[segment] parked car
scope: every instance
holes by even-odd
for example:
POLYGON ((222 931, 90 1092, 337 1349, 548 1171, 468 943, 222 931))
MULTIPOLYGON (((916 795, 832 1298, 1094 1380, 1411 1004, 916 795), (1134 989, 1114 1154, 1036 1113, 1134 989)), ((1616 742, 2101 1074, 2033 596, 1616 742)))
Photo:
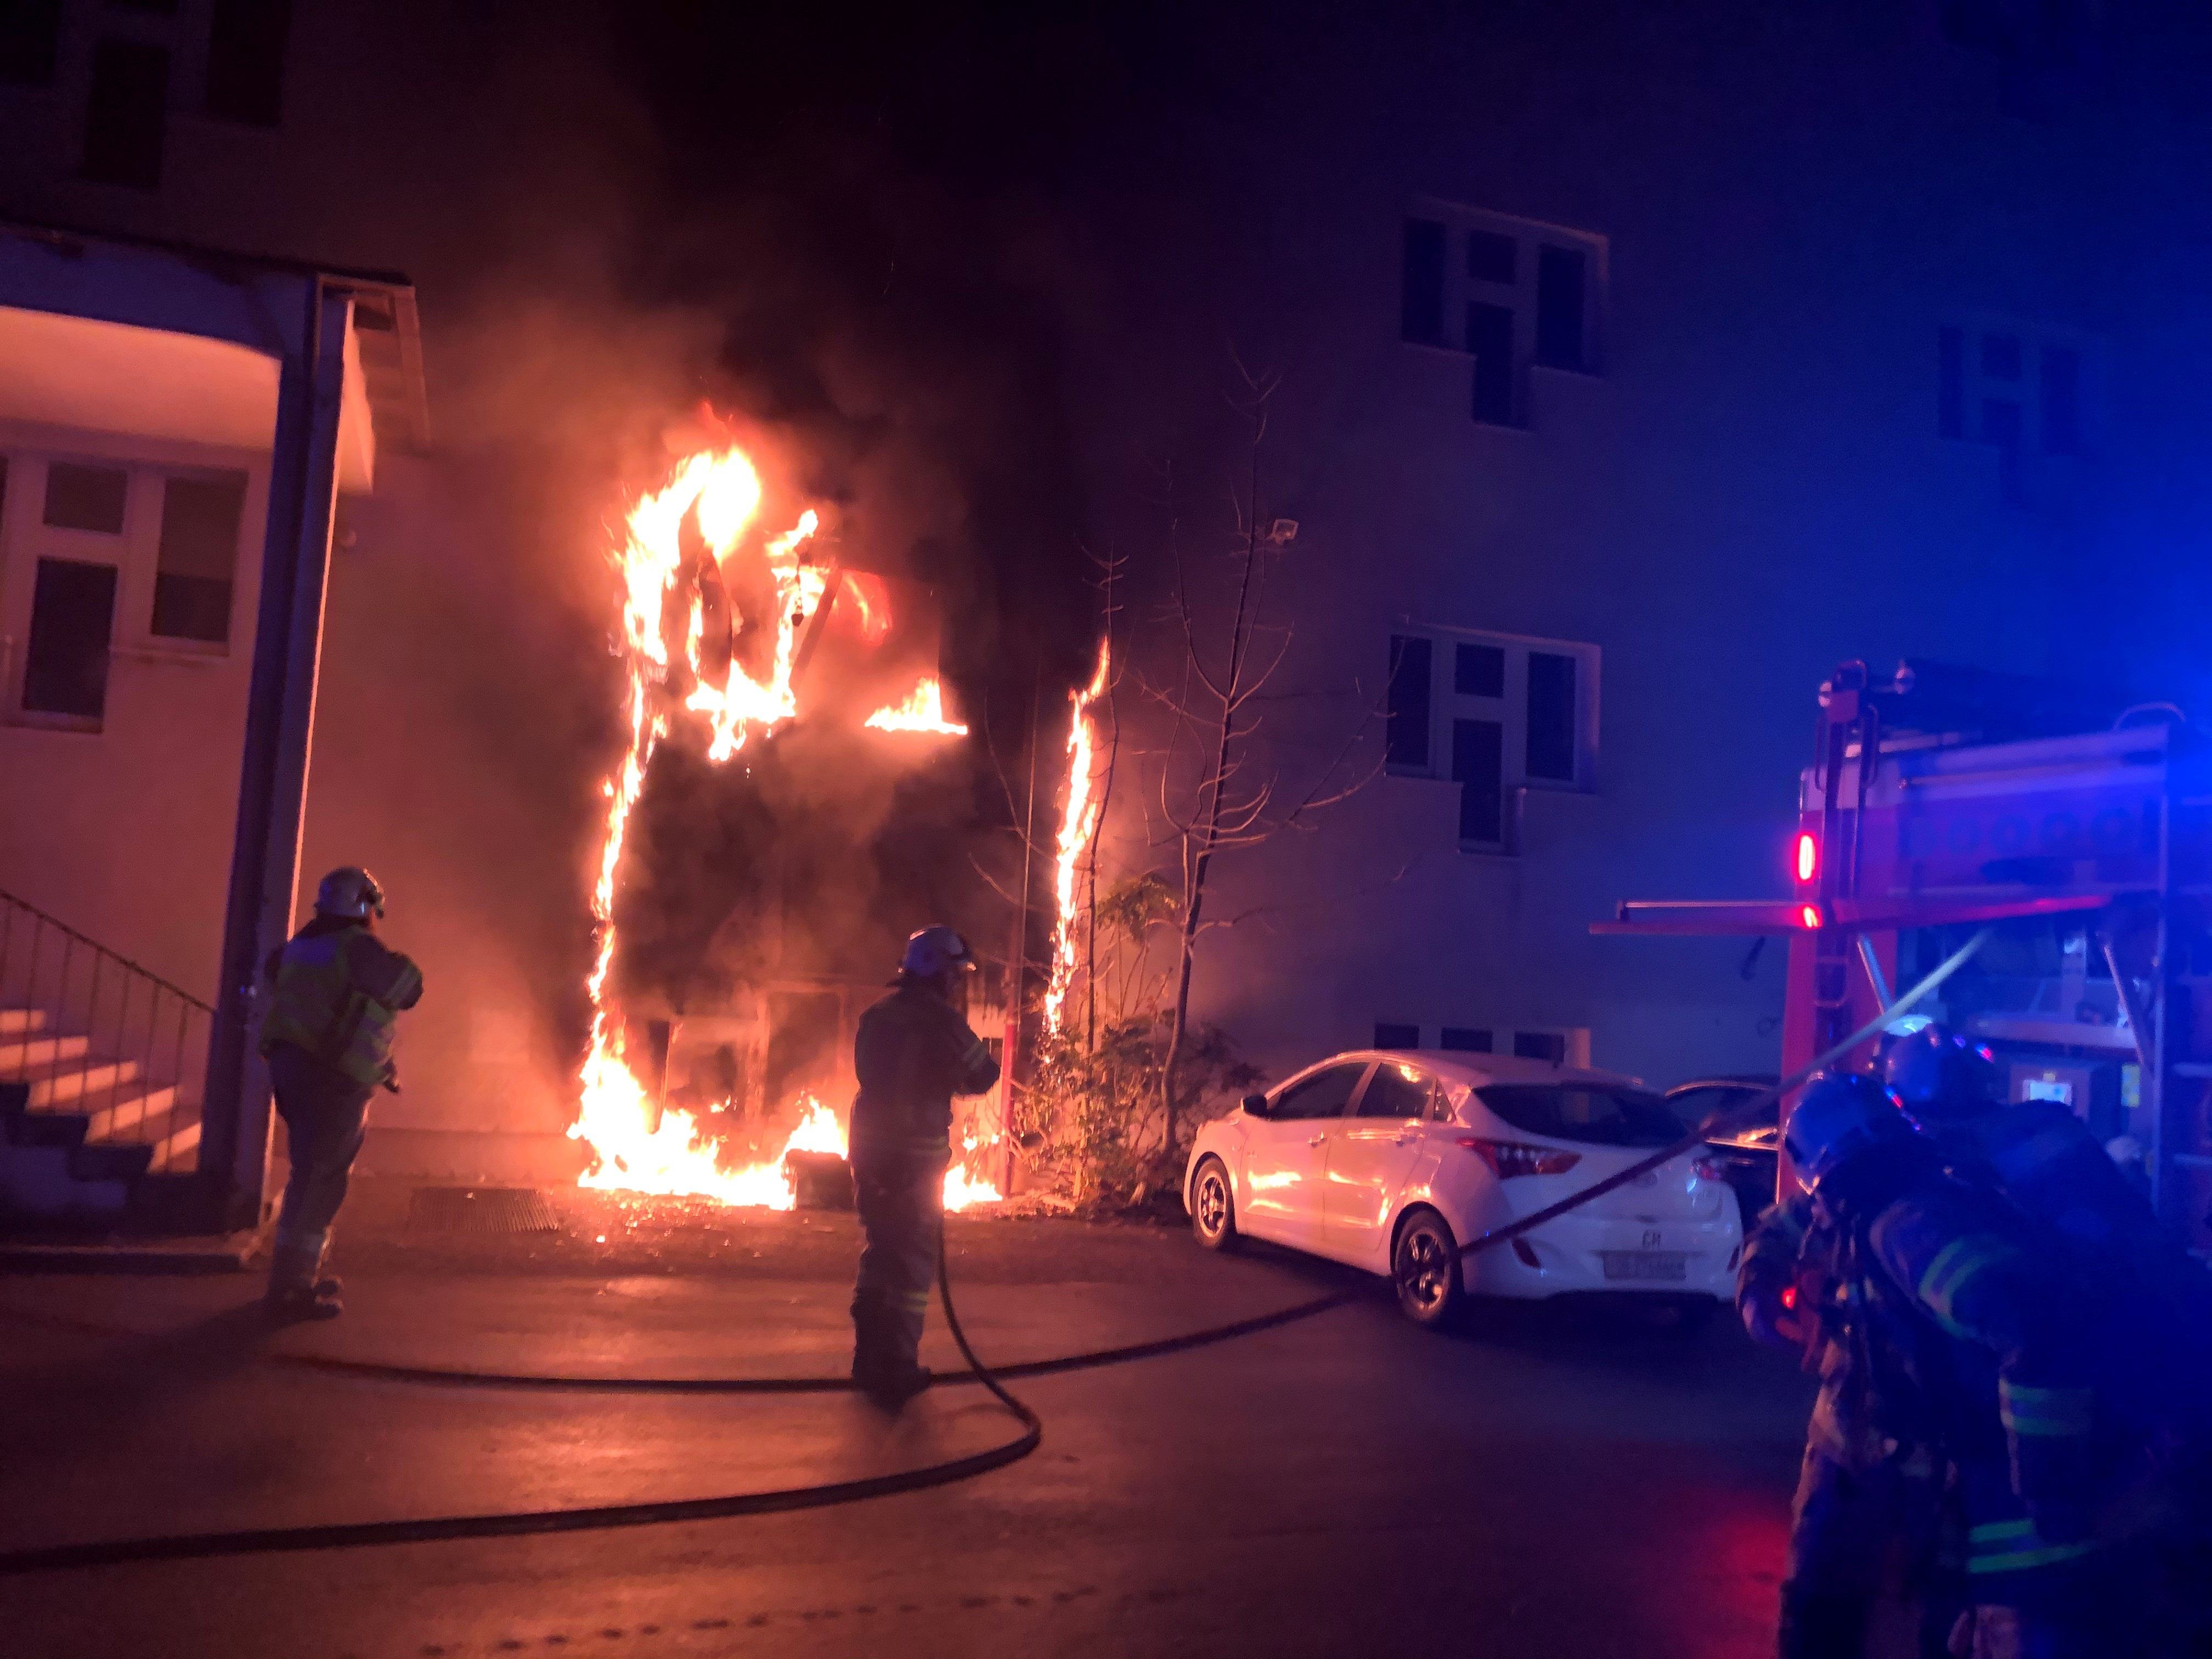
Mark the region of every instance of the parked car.
POLYGON ((1723 1172, 1708 1159, 1688 1155, 1515 1239, 1450 1263, 1461 1243, 1563 1199, 1684 1136, 1686 1127, 1663 1100, 1626 1077, 1528 1060, 1460 1052, 1358 1051, 1327 1059, 1200 1129, 1187 1170, 1183 1193, 1199 1243, 1217 1250, 1247 1234, 1392 1277, 1405 1313, 1424 1326, 1446 1323, 1471 1294, 1533 1299, 1583 1291, 1625 1292, 1672 1299, 1687 1322, 1700 1322, 1732 1297, 1742 1232, 1723 1172))
MULTIPOLYGON (((1706 1139, 1711 1155, 1724 1172, 1740 1202, 1741 1220, 1747 1230, 1760 1213, 1776 1201, 1778 1178, 1779 1100, 1769 1098, 1751 1118, 1706 1139)), ((1664 1097, 1678 1115, 1694 1127, 1715 1113, 1770 1090, 1778 1079, 1772 1075, 1727 1075, 1692 1079, 1668 1091, 1664 1097)))

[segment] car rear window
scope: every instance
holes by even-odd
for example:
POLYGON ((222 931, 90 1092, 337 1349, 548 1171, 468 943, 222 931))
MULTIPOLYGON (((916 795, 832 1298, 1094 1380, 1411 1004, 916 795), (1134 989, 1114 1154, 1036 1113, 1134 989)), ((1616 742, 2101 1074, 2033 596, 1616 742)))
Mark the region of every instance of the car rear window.
POLYGON ((1528 1133, 1593 1145, 1647 1147, 1663 1146, 1685 1137, 1688 1127, 1660 1097, 1630 1091, 1568 1085, 1492 1085, 1476 1091, 1484 1105, 1510 1126, 1528 1133))

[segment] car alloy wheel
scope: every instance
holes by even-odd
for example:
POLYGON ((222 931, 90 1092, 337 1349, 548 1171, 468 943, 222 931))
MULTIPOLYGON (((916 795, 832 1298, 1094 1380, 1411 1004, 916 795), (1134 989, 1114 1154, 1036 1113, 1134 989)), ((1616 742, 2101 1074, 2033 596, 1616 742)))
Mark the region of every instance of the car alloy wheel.
POLYGON ((1233 1195, 1225 1168, 1218 1158, 1209 1157, 1201 1163, 1192 1187, 1191 1217, 1194 1234, 1202 1246, 1214 1250, 1226 1248, 1236 1237, 1233 1195))
POLYGON ((1401 1229, 1393 1255, 1393 1278, 1401 1310, 1416 1322, 1430 1328, 1445 1325, 1455 1316, 1463 1298, 1456 1243, 1447 1224, 1433 1212, 1420 1212, 1409 1218, 1401 1229))

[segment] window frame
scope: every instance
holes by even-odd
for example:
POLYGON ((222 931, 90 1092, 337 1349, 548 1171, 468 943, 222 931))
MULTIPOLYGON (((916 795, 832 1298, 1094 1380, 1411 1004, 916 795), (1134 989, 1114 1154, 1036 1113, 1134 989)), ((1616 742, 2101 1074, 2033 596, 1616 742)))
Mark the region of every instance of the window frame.
POLYGON ((1425 639, 1431 643, 1428 697, 1429 739, 1425 764, 1385 761, 1387 775, 1454 781, 1455 720, 1490 720, 1501 726, 1499 836, 1493 841, 1462 837, 1462 850, 1478 853, 1516 852, 1516 793, 1534 790, 1556 793, 1595 793, 1598 787, 1602 649, 1595 644, 1467 629, 1393 623, 1383 643, 1386 665, 1399 659, 1398 639, 1425 639), (1532 656, 1562 656, 1575 661, 1574 776, 1567 780, 1529 776, 1527 769, 1529 659, 1532 656), (1458 647, 1464 643, 1504 652, 1504 694, 1495 697, 1458 691, 1456 674, 1458 647))
POLYGON ((1366 1081, 1376 1061, 1369 1057, 1326 1061, 1283 1084, 1269 1095, 1268 1121, 1302 1121, 1323 1122, 1353 1115, 1366 1081), (1279 1103, 1293 1091, 1337 1069, 1353 1073, 1353 1080, 1340 1109, 1334 1113, 1287 1117, 1279 1115, 1279 1103))
POLYGON ((2100 428, 2101 355, 2096 340, 2078 331, 1993 313, 1973 313, 1942 319, 1936 331, 1936 433, 1943 442, 1996 451, 2009 465, 2060 466, 2094 458, 2100 428), (2047 364, 2053 352, 2069 354, 2073 361, 2070 444, 2055 447, 2047 364), (1987 405, 2009 405, 2018 412, 2017 441, 2008 443, 1989 434, 1987 405), (2020 353, 2015 376, 1991 373, 1986 356, 1990 341, 2014 342, 2020 353))
POLYGON ((1494 429, 1524 430, 1531 427, 1531 377, 1535 370, 1602 379, 1605 373, 1605 321, 1610 283, 1609 238, 1594 232, 1424 198, 1406 202, 1400 216, 1401 343, 1472 361, 1471 319, 1480 307, 1510 312, 1511 347, 1504 421, 1480 415, 1485 385, 1496 388, 1477 368, 1468 401, 1471 423, 1494 429), (1541 361, 1538 348, 1545 249, 1582 257, 1580 362, 1572 364, 1541 361), (1443 235, 1441 338, 1416 338, 1406 327, 1410 226, 1440 224, 1443 235), (1504 281, 1474 272, 1472 237, 1498 238, 1513 244, 1512 275, 1504 281))

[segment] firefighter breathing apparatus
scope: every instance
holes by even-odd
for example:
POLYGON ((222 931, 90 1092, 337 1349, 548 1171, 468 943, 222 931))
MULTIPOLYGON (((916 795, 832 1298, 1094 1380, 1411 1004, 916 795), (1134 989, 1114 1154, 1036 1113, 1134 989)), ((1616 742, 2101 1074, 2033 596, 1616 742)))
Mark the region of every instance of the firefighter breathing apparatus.
MULTIPOLYGON (((958 1319, 940 1230, 938 1285, 947 1328, 968 1369, 937 1376, 939 1384, 975 1382, 988 1389, 1020 1426, 1020 1434, 994 1448, 920 1468, 819 1485, 719 1496, 509 1512, 148 1536, 0 1552, 0 1577, 158 1559, 174 1560, 594 1530, 709 1520, 821 1508, 951 1484, 1011 1465, 1037 1449, 1043 1434, 1040 1415, 1006 1386, 1006 1379, 1074 1372, 1202 1348, 1297 1322, 1370 1297, 1367 1287, 1338 1291, 1267 1314, 1149 1342, 994 1368, 978 1358, 958 1319)), ((1682 1139, 1565 1198, 1455 1247, 1453 1261, 1516 1238, 1697 1149, 1709 1135, 1740 1125, 1878 1034, 1967 964, 1990 934, 1986 927, 1872 1020, 1781 1081, 1711 1115, 1682 1139)), ((268 1362, 388 1381, 428 1385, 585 1392, 757 1395, 844 1392, 854 1388, 848 1377, 617 1377, 502 1373, 275 1352, 261 1356, 268 1362)), ((106 1327, 33 1316, 0 1306, 0 1315, 25 1322, 116 1334, 106 1327)))

